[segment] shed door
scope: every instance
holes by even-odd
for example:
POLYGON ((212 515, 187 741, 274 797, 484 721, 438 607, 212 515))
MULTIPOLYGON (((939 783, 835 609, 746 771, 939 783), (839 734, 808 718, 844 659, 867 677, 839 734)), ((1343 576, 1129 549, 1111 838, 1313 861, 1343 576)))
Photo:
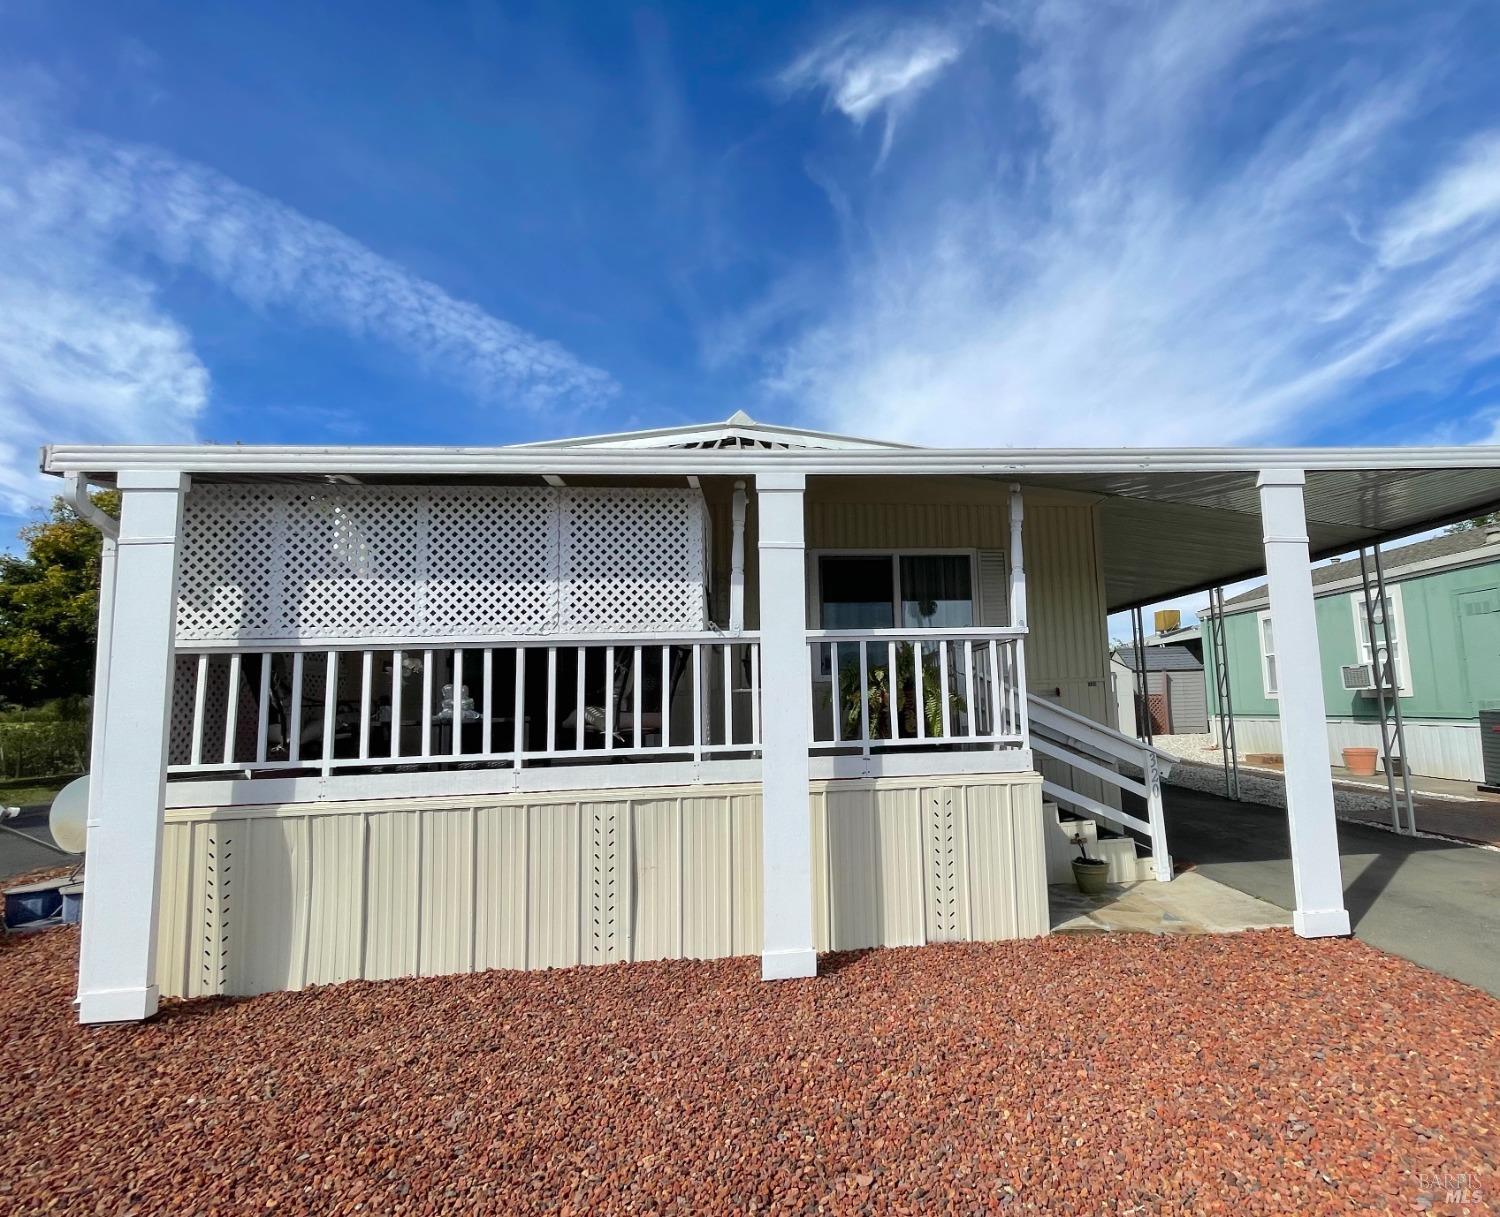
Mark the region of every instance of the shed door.
POLYGON ((1455 596, 1462 654, 1461 659, 1467 693, 1473 712, 1485 709, 1500 709, 1500 587, 1478 591, 1464 592, 1455 596))

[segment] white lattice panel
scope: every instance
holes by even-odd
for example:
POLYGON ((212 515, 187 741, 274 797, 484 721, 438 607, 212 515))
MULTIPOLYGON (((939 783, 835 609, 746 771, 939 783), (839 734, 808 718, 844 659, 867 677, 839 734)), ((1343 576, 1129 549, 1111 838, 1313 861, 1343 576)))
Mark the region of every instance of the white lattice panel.
POLYGON ((505 633, 540 634, 557 632, 559 617, 559 588, 556 534, 559 495, 549 488, 514 490, 500 494, 484 488, 443 488, 430 491, 424 617, 433 633, 463 635, 493 633, 499 621, 505 633))
POLYGON ((191 491, 184 505, 184 559, 180 567, 178 591, 178 635, 193 638, 258 637, 273 633, 272 582, 277 569, 278 528, 284 521, 284 491, 277 487, 225 485, 191 491))
POLYGON ((705 535, 701 495, 694 491, 644 491, 623 489, 565 492, 562 522, 562 562, 566 574, 562 588, 562 628, 564 632, 629 632, 659 630, 699 630, 705 625, 705 535))
POLYGON ((178 640, 184 643, 241 639, 340 639, 695 630, 705 627, 704 503, 698 491, 456 487, 272 486, 195 486, 186 506, 178 606, 178 640))
POLYGON ((423 564, 425 497, 420 491, 379 487, 332 487, 295 493, 287 500, 283 550, 280 556, 281 598, 277 615, 277 634, 303 638, 332 637, 375 637, 424 632, 419 625, 418 603, 423 564))

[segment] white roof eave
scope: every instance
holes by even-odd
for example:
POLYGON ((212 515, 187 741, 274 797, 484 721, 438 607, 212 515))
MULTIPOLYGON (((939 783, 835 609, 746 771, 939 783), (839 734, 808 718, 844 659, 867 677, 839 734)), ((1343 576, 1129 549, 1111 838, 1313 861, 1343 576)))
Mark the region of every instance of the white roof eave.
POLYGON ((48 473, 111 474, 127 470, 168 470, 200 474, 440 476, 574 474, 623 475, 642 474, 703 475, 790 471, 811 475, 899 475, 1042 476, 1053 474, 1253 473, 1272 469, 1367 471, 1500 468, 1500 446, 1320 448, 1008 449, 702 449, 579 447, 336 447, 219 445, 56 445, 42 449, 41 468, 48 473))

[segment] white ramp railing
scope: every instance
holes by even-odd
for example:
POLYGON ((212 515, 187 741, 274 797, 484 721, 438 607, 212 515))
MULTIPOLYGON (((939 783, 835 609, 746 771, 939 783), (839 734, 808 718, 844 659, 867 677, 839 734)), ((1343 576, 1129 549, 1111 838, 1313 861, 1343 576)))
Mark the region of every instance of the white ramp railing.
POLYGON ((1169 882, 1174 872, 1168 848, 1160 784, 1177 760, 1169 754, 1062 707, 1034 694, 1029 695, 1031 742, 1033 751, 1144 799, 1148 811, 1146 820, 1044 778, 1043 794, 1092 817, 1099 817, 1149 837, 1155 876, 1158 881, 1169 882), (1117 770, 1122 764, 1140 771, 1139 779, 1117 770))

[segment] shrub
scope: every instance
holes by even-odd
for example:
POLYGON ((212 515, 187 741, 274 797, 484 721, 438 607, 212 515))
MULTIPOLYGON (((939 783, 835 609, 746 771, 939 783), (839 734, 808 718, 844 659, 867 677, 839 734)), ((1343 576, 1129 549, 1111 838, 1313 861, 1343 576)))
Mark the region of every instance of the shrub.
POLYGON ((8 715, 0 719, 0 778, 13 779, 79 773, 87 768, 90 743, 90 732, 86 721, 59 719, 35 721, 15 721, 8 715))

